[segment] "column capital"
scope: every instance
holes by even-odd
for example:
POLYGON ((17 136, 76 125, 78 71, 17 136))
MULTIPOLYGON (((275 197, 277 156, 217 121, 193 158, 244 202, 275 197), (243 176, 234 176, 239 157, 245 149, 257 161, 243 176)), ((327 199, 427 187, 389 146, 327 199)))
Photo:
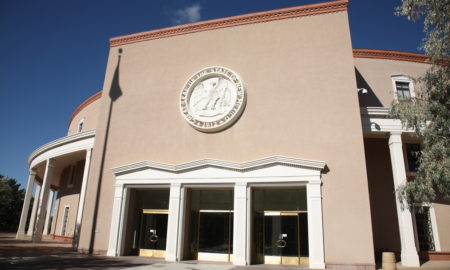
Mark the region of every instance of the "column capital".
POLYGON ((249 182, 237 182, 236 181, 235 186, 240 186, 247 187, 248 183, 249 182))
POLYGON ((34 177, 37 173, 37 170, 35 169, 30 169, 29 171, 29 175, 34 177))
POLYGON ((389 137, 389 145, 393 144, 394 143, 402 143, 402 139, 401 136, 402 132, 396 131, 392 131, 394 132, 390 132, 389 137))
POLYGON ((46 166, 48 167, 52 167, 53 169, 55 161, 54 159, 48 159, 47 161, 47 165, 46 166))

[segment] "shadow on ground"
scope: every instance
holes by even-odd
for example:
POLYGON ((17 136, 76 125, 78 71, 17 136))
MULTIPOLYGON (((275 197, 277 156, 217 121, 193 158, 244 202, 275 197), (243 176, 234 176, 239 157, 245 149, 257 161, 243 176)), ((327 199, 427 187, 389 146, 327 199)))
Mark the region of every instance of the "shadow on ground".
POLYGON ((114 258, 102 257, 97 256, 77 255, 73 254, 69 256, 61 256, 55 255, 36 258, 18 258, 0 259, 0 269, 34 269, 38 270, 43 269, 49 270, 54 269, 112 269, 134 267, 145 265, 149 265, 149 263, 135 263, 114 258))

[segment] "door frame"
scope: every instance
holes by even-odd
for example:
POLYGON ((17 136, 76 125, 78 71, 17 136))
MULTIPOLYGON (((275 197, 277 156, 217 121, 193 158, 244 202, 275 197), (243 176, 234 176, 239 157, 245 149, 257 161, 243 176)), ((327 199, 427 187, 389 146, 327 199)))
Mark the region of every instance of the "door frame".
MULTIPOLYGON (((283 263, 283 255, 281 252, 280 256, 270 255, 264 255, 264 264, 273 265, 288 265, 309 266, 309 253, 307 257, 302 257, 300 253, 300 222, 301 221, 297 220, 298 232, 297 238, 298 252, 298 257, 289 257, 288 263, 283 263), (281 263, 274 263, 279 260, 281 263), (266 260, 270 262, 266 264, 266 260), (297 263, 294 261, 297 260, 297 263)), ((256 211, 253 213, 262 213, 264 217, 269 216, 294 216, 298 217, 298 214, 303 213, 308 213, 308 210, 265 210, 261 211, 256 211)), ((264 247, 264 242, 263 245, 264 247)))
MULTIPOLYGON (((161 258, 165 258, 165 248, 164 250, 150 249, 144 249, 139 247, 139 251, 138 256, 146 257, 161 258), (143 255, 143 254, 147 254, 148 255, 143 255)), ((167 215, 167 217, 169 213, 168 209, 141 209, 141 213, 140 214, 142 215, 141 220, 139 226, 140 234, 142 233, 142 229, 143 217, 145 215, 153 214, 158 215, 167 215)), ((167 231, 166 233, 166 243, 167 241, 167 231)), ((140 238, 138 241, 140 242, 140 238)), ((167 247, 167 242, 166 245, 167 247)))

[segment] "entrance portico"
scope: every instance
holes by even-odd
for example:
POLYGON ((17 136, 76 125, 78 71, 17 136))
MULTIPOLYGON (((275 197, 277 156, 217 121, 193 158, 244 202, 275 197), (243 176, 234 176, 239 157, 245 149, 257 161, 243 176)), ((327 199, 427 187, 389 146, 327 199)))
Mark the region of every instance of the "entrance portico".
MULTIPOLYGON (((16 238, 21 239, 25 238, 25 225, 29 223, 27 234, 31 237, 34 242, 40 242, 43 235, 49 234, 49 227, 53 227, 50 223, 50 216, 52 211, 54 196, 54 190, 66 189, 67 187, 61 187, 61 174, 64 168, 71 164, 84 160, 86 169, 82 178, 84 186, 86 185, 87 177, 90 161, 91 151, 94 142, 95 130, 65 137, 47 144, 34 151, 30 156, 29 160, 30 172, 19 226, 16 238), (34 184, 38 184, 36 186, 32 212, 28 223, 28 215, 34 184)), ((81 192, 83 197, 79 199, 80 203, 77 208, 82 209, 84 200, 85 192, 81 192)), ((82 215, 82 210, 78 210, 79 214, 82 215)), ((51 221, 54 223, 55 219, 51 221)))
POLYGON ((398 221, 401 249, 400 255, 402 265, 410 267, 416 267, 420 266, 420 262, 415 237, 415 227, 412 214, 408 208, 402 206, 397 194, 396 190, 407 181, 404 153, 403 148, 402 135, 410 134, 412 130, 404 129, 399 119, 392 119, 388 117, 389 108, 374 108, 368 107, 366 108, 361 108, 363 129, 365 133, 365 137, 384 138, 388 138, 389 153, 391 162, 393 180, 395 197, 396 212, 398 221))
POLYGON ((178 261, 186 259, 186 242, 189 238, 189 230, 185 224, 188 213, 187 208, 189 201, 185 198, 192 197, 190 190, 207 190, 215 189, 227 190, 232 189, 233 203, 232 249, 231 260, 235 265, 248 265, 252 263, 253 246, 252 241, 254 226, 252 219, 252 191, 259 189, 305 189, 307 205, 309 260, 309 268, 325 269, 324 256, 321 193, 321 172, 325 167, 325 163, 321 162, 282 157, 272 157, 246 163, 235 163, 209 159, 192 162, 174 166, 170 165, 146 161, 117 168, 112 170, 116 177, 115 198, 110 233, 108 255, 113 256, 125 254, 126 241, 132 236, 126 234, 127 221, 130 209, 126 208, 130 198, 130 190, 150 189, 165 186, 170 187, 170 193, 168 215, 167 241, 165 255, 166 261, 178 261))

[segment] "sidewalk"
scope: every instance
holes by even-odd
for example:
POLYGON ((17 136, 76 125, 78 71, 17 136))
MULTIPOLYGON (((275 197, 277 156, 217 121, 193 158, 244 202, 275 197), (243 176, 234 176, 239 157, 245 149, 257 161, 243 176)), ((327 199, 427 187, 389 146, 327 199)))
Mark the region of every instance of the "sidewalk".
MULTIPOLYGON (((291 270, 306 269, 301 267, 256 265, 241 267, 226 263, 209 263, 193 261, 186 261, 178 263, 167 262, 161 259, 154 259, 150 258, 133 256, 121 257, 111 257, 86 255, 71 251, 71 244, 57 242, 46 236, 41 243, 33 243, 29 240, 16 240, 14 233, 0 233, 0 269, 4 270, 9 269, 29 269, 38 270, 69 269, 73 270, 90 269, 102 269, 159 270, 242 270, 246 269, 263 270, 291 270)), ((397 265, 397 270, 450 270, 450 261, 430 261, 417 268, 410 268, 397 265)))

